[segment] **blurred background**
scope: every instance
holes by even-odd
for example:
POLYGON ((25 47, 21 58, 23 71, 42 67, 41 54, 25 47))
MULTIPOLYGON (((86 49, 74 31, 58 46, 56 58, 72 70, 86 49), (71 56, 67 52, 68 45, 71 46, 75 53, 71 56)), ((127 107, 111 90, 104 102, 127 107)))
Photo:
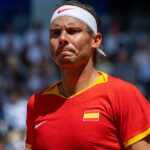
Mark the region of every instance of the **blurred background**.
MULTIPOLYGON (((48 87, 60 79, 58 68, 53 62, 50 55, 49 40, 49 23, 53 10, 57 4, 66 0, 62 0, 5 0, 0 0, 0 150, 25 150, 24 145, 26 126, 25 122, 26 118, 26 107, 28 100, 33 93, 36 93, 48 87)), ((137 87, 150 102, 150 8, 149 10, 150 2, 145 0, 141 1, 129 0, 123 1, 115 0, 117 1, 109 0, 80 0, 80 2, 91 5, 95 10, 101 19, 102 21, 102 32, 103 38, 102 45, 103 49, 107 55, 103 60, 99 57, 96 65, 96 69, 127 81, 137 86, 137 87)))

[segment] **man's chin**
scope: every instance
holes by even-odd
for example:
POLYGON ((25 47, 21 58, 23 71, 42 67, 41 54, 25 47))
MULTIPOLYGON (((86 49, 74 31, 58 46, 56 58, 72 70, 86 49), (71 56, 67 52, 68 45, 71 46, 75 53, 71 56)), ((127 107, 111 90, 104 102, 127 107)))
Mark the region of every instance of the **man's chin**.
POLYGON ((63 58, 63 60, 59 61, 58 65, 59 65, 60 68, 72 68, 74 66, 75 62, 73 59, 67 58, 63 58))

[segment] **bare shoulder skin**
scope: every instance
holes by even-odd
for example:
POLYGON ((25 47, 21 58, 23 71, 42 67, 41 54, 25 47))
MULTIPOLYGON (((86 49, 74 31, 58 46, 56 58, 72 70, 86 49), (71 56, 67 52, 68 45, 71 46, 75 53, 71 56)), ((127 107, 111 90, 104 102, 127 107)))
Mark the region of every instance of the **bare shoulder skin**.
POLYGON ((127 150, 150 150, 150 135, 148 136, 142 140, 141 140, 134 144, 130 146, 127 150))

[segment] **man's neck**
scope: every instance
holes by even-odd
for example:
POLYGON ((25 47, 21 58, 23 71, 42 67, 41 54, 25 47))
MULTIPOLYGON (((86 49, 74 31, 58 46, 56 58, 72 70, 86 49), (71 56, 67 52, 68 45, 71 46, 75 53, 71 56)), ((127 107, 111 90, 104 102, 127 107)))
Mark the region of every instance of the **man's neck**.
POLYGON ((80 66, 80 68, 66 69, 62 69, 61 72, 62 83, 60 84, 59 89, 60 93, 66 97, 70 97, 74 95, 84 89, 88 87, 94 83, 99 76, 99 75, 93 67, 94 66, 86 66, 85 68, 81 68, 80 66))

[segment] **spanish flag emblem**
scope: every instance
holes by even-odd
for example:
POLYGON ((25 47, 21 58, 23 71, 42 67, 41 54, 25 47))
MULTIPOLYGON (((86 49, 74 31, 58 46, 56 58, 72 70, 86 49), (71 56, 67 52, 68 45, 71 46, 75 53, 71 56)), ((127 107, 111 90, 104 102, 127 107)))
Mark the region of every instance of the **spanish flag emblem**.
POLYGON ((99 121, 100 111, 101 110, 87 110, 84 112, 83 121, 99 121))

